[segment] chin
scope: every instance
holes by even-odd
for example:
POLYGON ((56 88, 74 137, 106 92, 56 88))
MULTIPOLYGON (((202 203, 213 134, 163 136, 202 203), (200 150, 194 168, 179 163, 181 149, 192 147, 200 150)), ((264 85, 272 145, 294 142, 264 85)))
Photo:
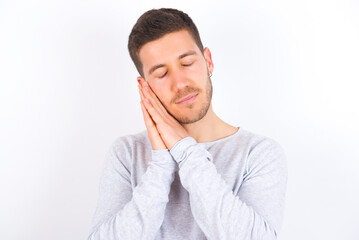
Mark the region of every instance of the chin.
POLYGON ((195 109, 197 110, 192 109, 194 108, 193 106, 190 108, 180 111, 180 113, 172 115, 179 123, 184 124, 191 124, 199 121, 206 116, 207 113, 210 105, 211 104, 203 103, 200 109, 195 109), (184 114, 184 112, 186 112, 189 114, 184 114))

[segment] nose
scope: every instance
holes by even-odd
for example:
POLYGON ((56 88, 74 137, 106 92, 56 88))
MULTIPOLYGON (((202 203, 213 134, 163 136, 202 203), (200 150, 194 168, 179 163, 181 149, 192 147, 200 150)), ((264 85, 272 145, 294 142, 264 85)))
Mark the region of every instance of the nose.
POLYGON ((190 80, 186 74, 180 69, 176 69, 174 70, 173 70, 171 75, 170 78, 171 86, 171 90, 175 91, 176 92, 189 86, 190 86, 190 80))

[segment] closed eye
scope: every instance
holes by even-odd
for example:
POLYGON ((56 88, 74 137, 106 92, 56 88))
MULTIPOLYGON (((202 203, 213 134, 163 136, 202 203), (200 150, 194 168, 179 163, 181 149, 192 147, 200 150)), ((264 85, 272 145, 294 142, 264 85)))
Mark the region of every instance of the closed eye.
POLYGON ((190 66, 194 63, 190 63, 188 64, 182 64, 182 66, 190 66))
POLYGON ((167 72, 166 72, 161 76, 158 77, 161 78, 162 78, 166 76, 167 72))

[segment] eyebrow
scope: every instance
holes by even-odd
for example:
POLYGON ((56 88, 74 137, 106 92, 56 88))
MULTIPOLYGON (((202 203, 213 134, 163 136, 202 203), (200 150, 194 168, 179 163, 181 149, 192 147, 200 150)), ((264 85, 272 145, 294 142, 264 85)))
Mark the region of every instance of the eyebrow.
POLYGON ((150 68, 149 73, 150 76, 156 69, 166 66, 163 64, 159 64, 157 65, 156 65, 150 68))
MULTIPOLYGON (((188 56, 193 55, 197 55, 197 53, 195 51, 191 50, 187 52, 182 54, 177 58, 180 59, 181 59, 188 56)), ((150 68, 149 72, 149 76, 150 75, 156 70, 159 68, 166 66, 163 64, 158 64, 150 68)))
POLYGON ((191 50, 187 52, 183 54, 182 54, 177 58, 180 59, 181 59, 187 56, 194 55, 198 54, 194 51, 192 50, 191 50))

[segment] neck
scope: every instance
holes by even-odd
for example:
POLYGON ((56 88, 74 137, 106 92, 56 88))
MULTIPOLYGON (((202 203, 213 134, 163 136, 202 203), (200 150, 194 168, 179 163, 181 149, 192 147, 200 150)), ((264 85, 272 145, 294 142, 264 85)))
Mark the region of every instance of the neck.
POLYGON ((238 130, 238 128, 230 125, 225 122, 218 117, 213 111, 212 107, 212 103, 211 103, 207 113, 202 119, 194 123, 188 124, 181 124, 186 129, 190 136, 194 138, 198 142, 210 142, 224 138, 233 134, 238 130))

